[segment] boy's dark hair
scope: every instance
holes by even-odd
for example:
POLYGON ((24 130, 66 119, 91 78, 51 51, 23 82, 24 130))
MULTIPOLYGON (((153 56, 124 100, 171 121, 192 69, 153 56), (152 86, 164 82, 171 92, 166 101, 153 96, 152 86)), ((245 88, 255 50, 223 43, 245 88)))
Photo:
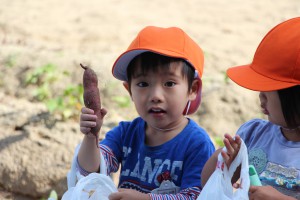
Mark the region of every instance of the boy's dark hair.
POLYGON ((166 66, 165 70, 169 70, 170 64, 170 63, 175 62, 180 62, 180 60, 183 64, 182 71, 182 76, 186 78, 187 78, 188 84, 188 90, 190 90, 192 85, 193 79, 194 81, 195 72, 194 68, 187 62, 184 60, 180 58, 176 58, 170 57, 165 56, 151 52, 144 52, 135 57, 129 64, 127 70, 127 75, 129 87, 131 85, 131 81, 134 76, 135 76, 137 72, 136 68, 137 66, 136 64, 139 59, 140 61, 140 65, 142 73, 142 74, 146 75, 148 71, 156 72, 159 70, 159 66, 166 66))
POLYGON ((295 128, 299 126, 300 126, 299 122, 300 120, 300 85, 299 85, 288 88, 279 90, 278 91, 279 97, 281 104, 283 115, 287 124, 288 128, 295 128))

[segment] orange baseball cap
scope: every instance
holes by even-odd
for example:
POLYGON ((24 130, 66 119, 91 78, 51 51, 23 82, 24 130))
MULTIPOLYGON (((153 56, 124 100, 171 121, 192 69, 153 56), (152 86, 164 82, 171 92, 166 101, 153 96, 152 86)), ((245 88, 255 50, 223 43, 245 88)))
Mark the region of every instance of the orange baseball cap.
POLYGON ((290 19, 279 24, 269 31, 258 46, 251 64, 229 68, 227 71, 229 78, 241 86, 254 91, 273 91, 290 87, 297 85, 300 85, 300 17, 290 19))
POLYGON ((201 101, 201 78, 203 73, 204 59, 204 55, 202 50, 182 29, 175 27, 164 28, 160 27, 151 26, 147 26, 139 32, 136 38, 132 42, 126 51, 119 56, 115 62, 112 69, 112 73, 114 77, 118 79, 123 81, 127 81, 127 68, 132 59, 134 59, 138 55, 144 52, 151 52, 159 54, 170 57, 181 58, 189 63, 197 71, 200 84, 199 90, 197 96, 195 100, 191 102, 187 111, 187 114, 191 114, 195 112, 199 106, 201 101))

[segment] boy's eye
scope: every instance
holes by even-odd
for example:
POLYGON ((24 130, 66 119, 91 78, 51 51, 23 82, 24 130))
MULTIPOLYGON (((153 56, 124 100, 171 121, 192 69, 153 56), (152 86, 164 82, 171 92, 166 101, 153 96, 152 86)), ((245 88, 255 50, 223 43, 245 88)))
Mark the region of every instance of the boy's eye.
POLYGON ((143 87, 147 87, 149 84, 146 82, 140 82, 136 84, 138 85, 136 86, 143 87))
POLYGON ((171 81, 169 81, 165 83, 165 86, 168 87, 172 87, 176 85, 176 83, 171 81))

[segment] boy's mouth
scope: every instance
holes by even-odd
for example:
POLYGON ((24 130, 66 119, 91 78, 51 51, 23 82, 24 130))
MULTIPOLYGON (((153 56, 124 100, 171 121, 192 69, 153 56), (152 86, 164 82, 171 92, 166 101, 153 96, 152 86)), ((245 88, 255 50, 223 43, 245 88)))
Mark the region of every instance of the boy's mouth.
POLYGON ((151 108, 149 111, 149 113, 153 113, 157 114, 161 113, 165 113, 167 112, 162 109, 158 108, 151 108))

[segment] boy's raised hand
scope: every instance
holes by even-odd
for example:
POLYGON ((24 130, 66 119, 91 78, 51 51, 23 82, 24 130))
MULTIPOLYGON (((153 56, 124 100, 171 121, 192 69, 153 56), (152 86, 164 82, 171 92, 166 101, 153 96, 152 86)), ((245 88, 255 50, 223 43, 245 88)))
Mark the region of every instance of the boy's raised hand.
POLYGON ((228 134, 225 134, 224 136, 225 138, 223 140, 225 146, 227 150, 227 152, 226 152, 222 150, 221 153, 222 156, 228 168, 229 168, 231 164, 237 155, 239 151, 241 144, 241 140, 240 136, 236 135, 234 138, 228 134))
MULTIPOLYGON (((97 115, 95 115, 93 110, 86 107, 84 107, 81 109, 80 122, 80 131, 84 134, 90 137, 95 137, 91 132, 91 128, 95 127, 96 125, 97 115)), ((103 120, 103 118, 106 114, 107 112, 104 108, 101 109, 102 119, 100 120, 103 120)), ((102 123, 101 124, 102 126, 102 123)))

